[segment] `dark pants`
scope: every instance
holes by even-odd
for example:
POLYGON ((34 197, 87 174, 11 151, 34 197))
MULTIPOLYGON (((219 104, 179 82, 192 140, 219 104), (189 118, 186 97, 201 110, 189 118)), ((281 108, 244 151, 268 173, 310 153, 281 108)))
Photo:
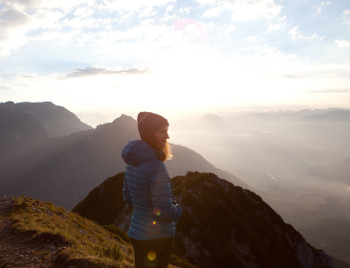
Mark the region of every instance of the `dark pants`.
POLYGON ((135 259, 135 267, 138 268, 154 267, 161 268, 167 268, 168 264, 170 258, 173 245, 174 237, 168 237, 152 240, 139 240, 131 239, 133 244, 135 259))

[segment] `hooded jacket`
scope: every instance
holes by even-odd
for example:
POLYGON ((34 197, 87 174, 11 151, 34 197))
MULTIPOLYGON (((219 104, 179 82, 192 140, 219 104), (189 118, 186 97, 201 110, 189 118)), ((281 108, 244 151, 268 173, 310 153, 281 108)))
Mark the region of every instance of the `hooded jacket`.
POLYGON ((182 210, 181 206, 175 203, 171 183, 166 169, 164 163, 160 160, 159 153, 145 142, 141 140, 135 140, 129 142, 123 150, 122 157, 127 165, 124 178, 123 197, 124 201, 133 206, 133 211, 128 233, 131 238, 138 240, 150 240, 165 237, 170 237, 175 235, 176 222, 182 215, 182 210))

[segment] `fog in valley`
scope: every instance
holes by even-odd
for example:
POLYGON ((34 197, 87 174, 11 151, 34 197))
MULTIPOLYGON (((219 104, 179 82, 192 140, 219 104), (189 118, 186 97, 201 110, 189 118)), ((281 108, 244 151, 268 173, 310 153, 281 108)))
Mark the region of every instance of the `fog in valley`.
POLYGON ((235 175, 251 186, 251 190, 256 192, 289 223, 299 230, 315 247, 321 247, 331 254, 344 260, 350 261, 350 194, 350 111, 337 109, 326 109, 324 110, 312 110, 235 114, 206 114, 173 122, 170 126, 170 138, 171 142, 189 147, 196 151, 217 167, 235 175))

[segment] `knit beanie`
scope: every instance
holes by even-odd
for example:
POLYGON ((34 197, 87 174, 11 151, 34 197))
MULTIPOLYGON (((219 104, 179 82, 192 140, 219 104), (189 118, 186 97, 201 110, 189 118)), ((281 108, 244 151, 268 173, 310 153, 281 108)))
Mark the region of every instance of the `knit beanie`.
POLYGON ((141 139, 146 139, 153 135, 153 134, 164 126, 169 126, 167 119, 166 119, 160 115, 154 113, 148 112, 140 112, 138 115, 137 119, 138 125, 138 129, 141 139))

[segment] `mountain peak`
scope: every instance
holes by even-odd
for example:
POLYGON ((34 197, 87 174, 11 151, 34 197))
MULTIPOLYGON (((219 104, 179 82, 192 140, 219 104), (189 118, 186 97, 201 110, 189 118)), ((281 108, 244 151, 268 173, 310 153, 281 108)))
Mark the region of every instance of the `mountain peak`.
POLYGON ((136 120, 131 117, 124 114, 122 114, 122 115, 114 120, 110 123, 106 123, 101 125, 98 125, 96 129, 98 133, 102 133, 105 135, 118 137, 115 135, 119 135, 127 137, 129 134, 131 138, 132 137, 136 138, 137 136, 137 125, 136 120))
POLYGON ((112 123, 118 123, 123 122, 123 123, 127 122, 132 123, 136 123, 136 120, 132 118, 132 117, 125 114, 122 114, 120 117, 115 119, 112 123))
POLYGON ((206 123, 215 122, 224 122, 224 121, 220 116, 209 113, 208 113, 204 115, 197 121, 204 122, 208 122, 206 123))

